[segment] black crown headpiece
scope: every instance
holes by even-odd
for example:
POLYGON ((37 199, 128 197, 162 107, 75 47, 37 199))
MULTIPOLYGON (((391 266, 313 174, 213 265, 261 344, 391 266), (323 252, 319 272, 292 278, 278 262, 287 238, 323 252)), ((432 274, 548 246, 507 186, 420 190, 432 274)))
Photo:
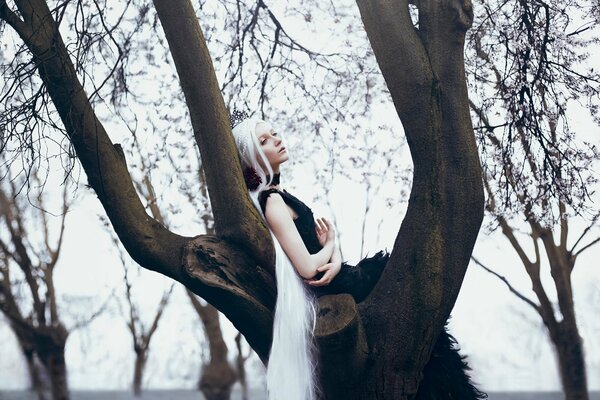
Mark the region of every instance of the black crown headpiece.
POLYGON ((234 109, 232 113, 230 115, 230 119, 231 127, 232 129, 245 119, 249 118, 249 116, 247 112, 234 109))

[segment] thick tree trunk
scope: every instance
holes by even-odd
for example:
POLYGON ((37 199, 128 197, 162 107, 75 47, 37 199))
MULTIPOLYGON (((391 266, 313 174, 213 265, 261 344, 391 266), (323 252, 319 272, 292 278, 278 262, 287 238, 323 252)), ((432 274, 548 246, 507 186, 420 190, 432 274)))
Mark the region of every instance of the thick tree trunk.
POLYGON ((559 366, 562 385, 566 400, 589 400, 589 395, 587 385, 585 361, 582 341, 576 326, 570 326, 560 325, 558 331, 550 334, 553 343, 555 347, 559 366))
POLYGON ((229 117, 220 89, 209 52, 193 6, 189 0, 153 0, 156 10, 164 30, 186 100, 196 141, 200 151, 215 223, 215 230, 219 236, 245 249, 254 260, 274 274, 274 251, 271 240, 263 220, 251 202, 242 178, 242 171, 231 129, 229 117))
POLYGON ((133 381, 132 386, 134 396, 139 397, 141 396, 142 388, 143 377, 145 369, 147 358, 147 349, 136 352, 136 356, 135 360, 133 381))
POLYGON ((51 390, 53 400, 69 400, 70 396, 68 387, 67 376, 67 369, 64 354, 67 335, 67 331, 61 326, 54 328, 48 328, 44 335, 38 336, 37 348, 42 362, 50 378, 51 390))
POLYGON ((551 340, 554 344, 564 393, 567 400, 589 400, 589 396, 583 344, 578 329, 574 303, 571 276, 575 263, 575 259, 567 248, 567 231, 566 220, 561 222, 561 234, 557 244, 552 231, 541 227, 537 224, 534 225, 544 245, 550 266, 551 274, 557 292, 558 306, 562 319, 558 322, 555 318, 555 314, 548 302, 542 303, 546 305, 545 315, 552 315, 552 318, 545 317, 544 321, 549 331, 551 340))
POLYGON ((39 400, 47 400, 46 391, 49 387, 47 384, 47 378, 43 369, 44 368, 37 356, 35 350, 35 343, 32 343, 33 337, 31 332, 26 331, 14 324, 10 324, 17 338, 18 342, 26 361, 30 383, 30 390, 36 393, 39 400))
POLYGON ((50 376, 52 396, 53 400, 69 400, 70 398, 67 379, 67 370, 64 355, 64 347, 62 351, 58 351, 45 355, 45 361, 44 363, 50 376))
POLYGON ((93 187, 104 207, 116 233, 134 260, 149 269, 155 270, 176 279, 181 275, 180 263, 174 263, 172 259, 182 253, 182 248, 188 239, 170 232, 147 214, 131 181, 122 149, 117 145, 112 144, 103 126, 95 114, 91 104, 79 80, 71 59, 47 4, 44 0, 15 0, 24 21, 18 32, 32 53, 41 78, 65 127, 68 135, 87 175, 89 185, 93 187))
POLYGON ((36 393, 39 400, 47 400, 46 391, 47 388, 42 379, 42 374, 40 370, 41 367, 38 363, 34 352, 28 351, 24 353, 26 361, 29 375, 30 379, 30 390, 36 393))
POLYGON ((549 331, 551 340, 554 345, 564 393, 566 400, 589 400, 584 350, 582 340, 579 334, 572 293, 570 274, 573 269, 574 262, 566 251, 561 251, 560 246, 555 246, 554 241, 544 237, 545 244, 551 267, 551 271, 557 292, 559 308, 563 319, 559 322, 554 322, 546 325, 549 331))
POLYGON ((414 28, 409 11, 408 0, 357 0, 365 28, 404 128, 414 164, 414 177, 407 211, 387 266, 372 293, 361 306, 360 310, 370 351, 365 379, 358 380, 361 389, 354 391, 356 398, 383 399, 414 399, 424 365, 429 359, 432 348, 456 300, 483 217, 484 198, 480 164, 470 118, 463 52, 465 33, 471 24, 473 15, 470 0, 410 1, 418 6, 419 28, 414 28))
POLYGON ((231 391, 233 386, 236 381, 236 376, 235 372, 227 361, 228 360, 213 360, 212 357, 210 362, 204 366, 198 386, 199 389, 207 400, 229 400, 231 396, 231 391))
POLYGON ((36 392, 40 400, 47 400, 49 391, 52 395, 52 399, 69 399, 69 391, 67 381, 67 371, 64 356, 64 351, 68 333, 64 327, 60 325, 53 327, 44 326, 40 327, 31 327, 28 331, 15 325, 14 329, 26 359, 29 373, 31 380, 32 390, 36 392))

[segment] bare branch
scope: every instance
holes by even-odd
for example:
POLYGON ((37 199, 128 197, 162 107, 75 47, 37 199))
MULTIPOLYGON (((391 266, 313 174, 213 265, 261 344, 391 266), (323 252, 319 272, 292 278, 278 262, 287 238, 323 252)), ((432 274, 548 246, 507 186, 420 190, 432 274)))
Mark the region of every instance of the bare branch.
POLYGON ((50 320, 52 325, 58 324, 61 321, 59 321, 57 304, 56 293, 53 278, 53 273, 51 268, 47 268, 43 270, 44 276, 44 280, 46 288, 45 300, 49 307, 50 313, 50 320))
POLYGON ((131 294, 131 284, 128 278, 128 273, 123 256, 121 255, 121 260, 124 271, 124 278, 126 289, 125 291, 127 303, 129 307, 129 321, 126 323, 133 337, 134 343, 138 344, 137 343, 138 337, 136 324, 140 323, 139 318, 135 304, 133 302, 131 294))
POLYGON ((484 175, 483 181, 488 197, 488 206, 501 227, 503 233, 517 253, 522 263, 529 272, 533 264, 525 252, 515 235, 512 227, 504 217, 497 211, 493 193, 490 187, 487 177, 484 175))
POLYGON ((600 237, 598 237, 586 245, 584 246, 575 253, 574 252, 573 257, 577 257, 580 254, 587 249, 600 242, 600 237))
POLYGON ((145 338, 144 342, 148 345, 150 341, 158 326, 158 324, 162 316, 170 297, 175 286, 174 281, 167 290, 163 294, 159 303, 155 316, 149 329, 145 335, 144 334, 145 338))
POLYGON ((114 299, 115 294, 115 290, 113 289, 104 302, 88 317, 84 319, 79 321, 72 326, 71 325, 70 331, 72 331, 86 327, 103 313, 107 310, 111 300, 114 299))
POLYGON ((541 314, 540 306, 536 304, 519 291, 509 282, 507 278, 499 274, 486 266, 478 260, 473 256, 470 258, 479 266, 489 273, 493 275, 502 281, 507 286, 510 291, 514 294, 521 300, 530 306, 539 314, 541 314))
POLYGON ((31 32, 25 22, 21 20, 17 14, 8 7, 6 0, 0 0, 0 18, 6 21, 22 38, 26 38, 30 36, 31 32))
POLYGON ((598 221, 600 217, 600 211, 598 211, 593 217, 591 222, 590 223, 583 231, 569 251, 572 255, 573 253, 574 255, 575 249, 578 245, 590 231, 591 231, 598 221))

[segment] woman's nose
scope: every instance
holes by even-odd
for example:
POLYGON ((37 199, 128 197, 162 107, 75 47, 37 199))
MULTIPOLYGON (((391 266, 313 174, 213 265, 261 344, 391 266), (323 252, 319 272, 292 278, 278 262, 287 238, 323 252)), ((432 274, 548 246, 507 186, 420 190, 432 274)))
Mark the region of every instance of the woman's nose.
POLYGON ((279 146, 281 144, 282 140, 281 138, 276 137, 276 146, 279 146))

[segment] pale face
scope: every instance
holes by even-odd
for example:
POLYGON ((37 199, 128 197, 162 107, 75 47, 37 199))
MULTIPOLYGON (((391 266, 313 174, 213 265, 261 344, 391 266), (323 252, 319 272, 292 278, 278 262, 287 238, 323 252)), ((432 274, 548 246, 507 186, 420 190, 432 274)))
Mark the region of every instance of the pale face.
MULTIPOLYGON (((274 172, 275 173, 279 172, 279 166, 281 164, 289 159, 287 151, 278 133, 274 130, 270 124, 262 122, 257 124, 256 131, 256 135, 262 149, 274 172)), ((262 162, 259 158, 259 162, 262 163, 262 162)))

